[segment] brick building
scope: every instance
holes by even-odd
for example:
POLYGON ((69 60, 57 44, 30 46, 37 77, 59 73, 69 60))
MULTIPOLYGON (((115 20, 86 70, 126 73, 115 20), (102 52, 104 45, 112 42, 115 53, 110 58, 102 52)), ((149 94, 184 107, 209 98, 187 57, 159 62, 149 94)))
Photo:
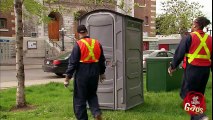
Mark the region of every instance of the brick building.
MULTIPOLYGON (((134 11, 130 15, 144 20, 144 37, 155 37, 155 26, 156 6, 156 0, 135 0, 135 3, 139 3, 140 5, 139 7, 135 7, 134 11)), ((9 12, 11 13, 3 13, 5 14, 0 13, 0 36, 14 36, 15 32, 15 19, 14 12, 9 12)), ((36 22, 34 22, 31 20, 23 20, 25 21, 24 28, 25 36, 30 37, 31 35, 31 33, 39 33, 36 35, 41 36, 46 36, 49 34, 45 32, 47 29, 47 25, 43 24, 44 25, 36 25, 36 22), (43 28, 40 27, 43 26, 43 28), (44 32, 44 33, 41 32, 45 31, 44 32)), ((64 12, 63 13, 54 12, 50 11, 49 13, 50 17, 52 14, 53 16, 55 15, 61 20, 59 24, 59 27, 65 27, 65 30, 67 27, 68 33, 68 34, 72 34, 73 30, 69 29, 74 26, 73 25, 74 19, 72 14, 64 12)), ((63 0, 63 2, 60 2, 60 4, 69 5, 69 7, 70 8, 74 11, 85 6, 81 4, 75 0, 74 1, 73 3, 70 3, 70 0, 63 0)), ((133 0, 125 0, 126 4, 130 4, 133 0)), ((64 6, 67 7, 68 7, 68 6, 64 6)))
MULTIPOLYGON (((62 37, 59 31, 63 27, 66 31, 66 35, 64 39, 65 41, 65 46, 66 50, 72 49, 72 46, 70 45, 73 41, 75 30, 75 17, 73 12, 87 8, 87 10, 93 8, 103 8, 112 9, 116 11, 120 12, 118 8, 114 8, 109 6, 104 6, 99 7, 95 5, 89 7, 88 4, 83 3, 79 0, 60 0, 62 1, 55 4, 51 4, 51 8, 57 8, 58 4, 62 5, 65 8, 70 10, 68 11, 59 12, 53 11, 48 11, 48 15, 51 19, 52 22, 39 24, 37 22, 38 20, 35 16, 29 19, 23 18, 24 24, 24 48, 25 56, 30 57, 44 57, 48 51, 51 51, 54 53, 60 53, 60 46, 62 45, 61 37, 62 37), (32 43, 30 42, 37 43, 36 49, 28 49, 28 43, 32 43), (53 47, 54 45, 59 48, 53 50, 49 50, 52 48, 46 47, 48 46, 53 47)), ((146 46, 150 46, 147 48, 154 48, 151 46, 156 46, 155 31, 155 27, 156 5, 156 0, 124 0, 127 5, 133 8, 133 2, 138 3, 141 5, 131 10, 129 14, 130 15, 144 20, 143 33, 144 41, 142 47, 147 49, 146 46)), ((6 13, 4 14, 0 13, 0 21, 1 19, 0 28, 0 38, 5 37, 14 37, 10 39, 14 41, 15 31, 15 16, 14 11, 10 13, 6 13)), ((39 0, 42 4, 49 6, 49 4, 43 2, 43 0, 39 0)), ((119 2, 119 0, 116 1, 119 2)))
POLYGON ((144 20, 143 33, 143 47, 142 45, 143 50, 156 49, 158 49, 158 38, 156 38, 156 25, 155 21, 156 15, 156 0, 135 0, 135 2, 139 3, 141 6, 135 8, 134 15, 136 17, 144 20))
POLYGON ((4 13, 0 12, 0 36, 11 37, 15 36, 15 15, 13 11, 12 12, 8 12, 4 13))
POLYGON ((135 0, 135 2, 140 3, 141 6, 135 8, 135 12, 134 13, 135 17, 139 18, 144 20, 144 36, 147 37, 147 36, 150 37, 155 37, 156 33, 155 35, 155 25, 156 9, 156 0, 135 0))

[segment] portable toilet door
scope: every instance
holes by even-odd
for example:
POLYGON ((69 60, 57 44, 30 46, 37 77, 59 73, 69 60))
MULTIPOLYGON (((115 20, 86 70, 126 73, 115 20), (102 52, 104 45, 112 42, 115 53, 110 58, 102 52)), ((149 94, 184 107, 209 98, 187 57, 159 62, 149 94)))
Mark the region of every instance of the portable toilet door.
POLYGON ((124 110, 127 109, 127 100, 126 96, 127 96, 125 81, 126 80, 124 72, 125 70, 125 55, 124 42, 125 27, 123 27, 124 23, 124 15, 108 10, 95 10, 85 15, 80 19, 79 24, 86 25, 89 34, 91 38, 97 39, 102 45, 104 53, 106 60, 106 68, 105 72, 106 76, 106 80, 102 83, 99 84, 97 94, 98 94, 99 104, 101 109, 111 109, 116 110, 120 109, 124 110))
POLYGON ((114 40, 114 19, 115 19, 113 15, 107 13, 103 14, 104 13, 98 14, 92 14, 88 16, 86 23, 87 29, 88 27, 89 35, 93 38, 98 39, 99 41, 102 45, 104 53, 106 60, 106 69, 105 73, 106 75, 106 79, 104 83, 103 84, 99 84, 98 93, 99 103, 101 108, 108 109, 116 109, 115 102, 117 101, 115 95, 116 97, 116 93, 114 88, 116 87, 115 82, 115 70, 116 68, 115 61, 114 40))

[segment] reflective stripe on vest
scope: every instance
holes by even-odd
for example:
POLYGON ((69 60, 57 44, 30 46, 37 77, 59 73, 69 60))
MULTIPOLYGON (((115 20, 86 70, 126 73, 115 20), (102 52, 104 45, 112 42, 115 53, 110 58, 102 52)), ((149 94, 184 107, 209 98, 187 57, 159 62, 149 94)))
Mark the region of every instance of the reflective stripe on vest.
POLYGON ((191 63, 195 58, 206 59, 210 60, 210 52, 208 47, 207 46, 206 41, 208 37, 208 33, 207 35, 205 32, 204 37, 200 37, 202 36, 197 32, 192 32, 197 35, 201 42, 197 48, 194 52, 195 53, 191 54, 187 53, 185 56, 189 58, 188 61, 188 63, 191 63), (203 47, 206 53, 206 55, 202 55, 198 54, 201 50, 203 47))
POLYGON ((96 59, 93 51, 95 46, 95 41, 93 38, 91 42, 91 47, 89 44, 86 40, 82 39, 80 41, 84 43, 88 49, 89 50, 89 54, 88 55, 85 59, 80 61, 81 62, 88 61, 91 57, 93 61, 94 60, 96 62, 98 62, 98 60, 96 59))

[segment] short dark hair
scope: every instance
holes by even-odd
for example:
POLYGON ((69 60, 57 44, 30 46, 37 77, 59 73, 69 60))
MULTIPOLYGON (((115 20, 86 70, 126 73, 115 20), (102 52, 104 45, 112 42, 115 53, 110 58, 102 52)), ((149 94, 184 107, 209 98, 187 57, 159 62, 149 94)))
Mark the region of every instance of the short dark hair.
POLYGON ((203 17, 199 17, 195 19, 196 24, 197 23, 200 28, 201 29, 202 29, 208 25, 210 24, 210 20, 209 20, 205 17, 201 16, 203 17))
POLYGON ((87 27, 86 29, 85 25, 79 25, 77 29, 77 32, 80 33, 86 33, 87 31, 87 27))

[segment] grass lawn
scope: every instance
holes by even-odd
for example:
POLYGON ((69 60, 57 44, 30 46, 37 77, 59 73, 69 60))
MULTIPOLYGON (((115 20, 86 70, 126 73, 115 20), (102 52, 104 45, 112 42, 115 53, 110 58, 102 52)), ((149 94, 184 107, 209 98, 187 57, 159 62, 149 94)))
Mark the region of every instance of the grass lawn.
MULTIPOLYGON (((73 89, 71 84, 68 90, 64 88, 63 84, 59 83, 48 83, 50 84, 27 87, 26 90, 26 99, 29 104, 35 107, 34 109, 25 111, 9 111, 15 104, 16 89, 14 88, 9 89, 0 91, 0 119, 2 120, 6 119, 13 120, 76 120, 73 112, 72 103, 73 89)), ((145 86, 146 84, 144 83, 144 96, 145 102, 138 106, 126 111, 119 111, 103 110, 103 114, 104 120, 190 120, 189 116, 181 107, 181 100, 179 96, 179 90, 168 92, 152 93, 154 92, 147 92, 145 86)), ((210 120, 212 119, 212 77, 211 75, 207 86, 206 91, 207 112, 206 113, 210 120)), ((88 112, 91 120, 93 120, 90 112, 88 112)), ((145 83, 145 74, 144 76, 144 81, 145 83)))

